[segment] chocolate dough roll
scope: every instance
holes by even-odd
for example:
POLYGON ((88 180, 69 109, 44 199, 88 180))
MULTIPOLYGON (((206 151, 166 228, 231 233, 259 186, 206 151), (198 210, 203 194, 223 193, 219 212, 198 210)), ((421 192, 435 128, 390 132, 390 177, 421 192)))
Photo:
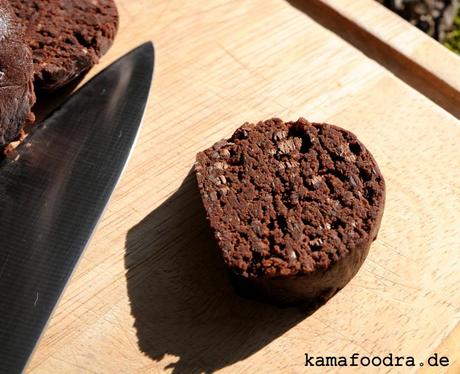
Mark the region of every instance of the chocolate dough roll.
POLYGON ((355 275, 367 256, 371 243, 376 239, 384 210, 385 190, 384 180, 375 160, 362 143, 350 132, 330 124, 310 123, 304 119, 286 123, 278 118, 255 124, 246 123, 238 129, 230 139, 218 142, 212 147, 198 154, 195 167, 198 184, 207 216, 222 256, 237 290, 244 295, 281 306, 299 305, 310 306, 322 304, 344 287, 355 275))
POLYGON ((32 122, 34 119, 31 109, 35 101, 33 82, 33 69, 32 56, 30 51, 24 40, 24 36, 18 25, 18 21, 9 5, 9 2, 5 0, 0 0, 0 148, 17 139, 23 126, 27 121, 32 122))
POLYGON ((60 88, 69 83, 93 67, 108 50, 112 44, 117 33, 119 17, 116 5, 113 0, 9 0, 25 33, 26 40, 31 49, 33 54, 35 73, 35 88, 45 91, 53 91, 60 88))

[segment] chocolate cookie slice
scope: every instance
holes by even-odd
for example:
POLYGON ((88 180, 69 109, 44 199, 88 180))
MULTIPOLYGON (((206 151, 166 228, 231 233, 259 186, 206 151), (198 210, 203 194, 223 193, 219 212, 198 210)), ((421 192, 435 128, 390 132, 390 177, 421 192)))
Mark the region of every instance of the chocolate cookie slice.
POLYGON ((98 62, 100 57, 106 53, 112 44, 118 28, 118 14, 116 6, 113 0, 9 0, 25 31, 27 41, 33 53, 35 73, 35 84, 38 89, 49 91, 55 90, 67 84, 88 70, 98 62))
POLYGON ((0 0, 0 148, 12 141, 17 139, 21 129, 27 121, 33 121, 33 115, 31 112, 31 108, 35 101, 35 97, 33 87, 33 66, 31 53, 24 40, 24 36, 18 26, 18 22, 7 0, 0 0))
POLYGON ((309 122, 303 119, 285 123, 277 118, 256 125, 247 123, 237 130, 229 140, 219 142, 209 149, 198 154, 195 168, 199 187, 207 216, 226 265, 237 288, 243 294, 279 305, 316 305, 324 303, 346 285, 357 272, 367 255, 372 242, 376 239, 383 213, 385 196, 384 180, 372 155, 353 134, 336 126, 309 122))

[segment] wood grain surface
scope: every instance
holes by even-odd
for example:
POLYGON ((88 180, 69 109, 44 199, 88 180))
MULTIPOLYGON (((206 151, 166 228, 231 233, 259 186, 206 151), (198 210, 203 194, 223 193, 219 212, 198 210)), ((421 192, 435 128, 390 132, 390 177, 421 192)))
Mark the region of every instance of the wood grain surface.
POLYGON ((398 77, 460 119, 460 75, 457 68, 460 63, 460 57, 447 49, 435 40, 374 0, 288 0, 291 4, 304 11, 318 22, 336 33, 371 58, 375 60, 398 77))
MULTIPOLYGON (((460 236, 460 124, 458 120, 304 13, 282 0, 198 0, 186 2, 177 0, 117 0, 121 15, 121 27, 115 45, 91 75, 144 41, 154 40, 157 54, 155 80, 141 136, 127 170, 90 245, 62 299, 29 366, 29 373, 194 373, 218 371, 228 373, 286 373, 325 372, 304 367, 304 354, 345 356, 355 352, 365 355, 413 355, 421 363, 440 347, 454 360, 456 338, 448 344, 460 318, 459 258, 460 236), (375 156, 387 181, 387 202, 381 232, 360 272, 344 290, 309 317, 294 309, 280 309, 239 298, 230 287, 206 224, 191 170, 196 152, 229 135, 244 122, 261 120, 274 116, 292 120, 302 116, 311 120, 332 122, 356 133, 375 156)), ((388 368, 357 368, 363 372, 389 372, 388 368)), ((394 368, 393 372, 416 372, 417 368, 394 368)), ((355 368, 340 368, 339 373, 356 372, 355 368)))

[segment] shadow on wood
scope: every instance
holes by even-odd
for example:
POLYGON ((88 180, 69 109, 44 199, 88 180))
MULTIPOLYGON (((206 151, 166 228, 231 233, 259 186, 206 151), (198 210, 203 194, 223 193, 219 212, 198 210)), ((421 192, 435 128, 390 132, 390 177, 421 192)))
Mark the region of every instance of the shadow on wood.
POLYGON ((178 191, 159 207, 129 231, 126 241, 125 265, 127 270, 128 292, 140 349, 153 360, 160 361, 166 354, 175 356, 179 359, 172 365, 174 373, 210 373, 250 356, 305 318, 308 314, 296 309, 281 309, 242 298, 234 292, 206 221, 194 175, 190 173, 178 191))

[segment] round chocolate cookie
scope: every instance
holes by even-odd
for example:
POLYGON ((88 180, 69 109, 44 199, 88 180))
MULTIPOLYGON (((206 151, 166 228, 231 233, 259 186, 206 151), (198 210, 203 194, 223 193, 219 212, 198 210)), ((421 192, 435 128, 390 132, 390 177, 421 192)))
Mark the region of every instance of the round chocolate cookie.
POLYGON ((321 305, 346 285, 357 272, 367 255, 372 242, 376 239, 383 213, 385 196, 384 180, 372 155, 352 133, 333 125, 312 123, 300 118, 297 122, 283 122, 277 118, 254 125, 247 123, 237 130, 229 140, 220 141, 209 149, 198 154, 195 168, 199 187, 207 216, 226 265, 238 290, 246 295, 283 306, 292 305, 321 305))
POLYGON ((12 141, 17 139, 24 124, 28 121, 33 121, 33 115, 31 112, 31 108, 35 101, 33 82, 33 68, 32 57, 29 49, 24 41, 24 37, 18 25, 18 21, 9 5, 7 0, 0 0, 0 148, 12 141))
POLYGON ((25 31, 27 41, 33 53, 35 76, 35 86, 39 89, 49 91, 55 90, 65 85, 98 63, 100 57, 105 54, 112 44, 118 28, 118 14, 116 6, 113 0, 9 0, 25 31))

